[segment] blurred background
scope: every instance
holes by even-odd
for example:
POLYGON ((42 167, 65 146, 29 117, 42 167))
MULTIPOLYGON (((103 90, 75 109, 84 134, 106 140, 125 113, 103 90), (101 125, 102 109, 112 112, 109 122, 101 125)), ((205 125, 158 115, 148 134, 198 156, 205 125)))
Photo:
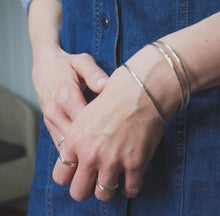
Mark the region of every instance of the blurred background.
POLYGON ((31 183, 34 171, 34 164, 40 117, 40 111, 39 107, 33 86, 31 77, 32 63, 32 57, 30 44, 28 36, 27 18, 21 5, 19 0, 0 0, 0 216, 6 216, 10 215, 17 216, 22 216, 26 214, 28 203, 28 197, 31 183))

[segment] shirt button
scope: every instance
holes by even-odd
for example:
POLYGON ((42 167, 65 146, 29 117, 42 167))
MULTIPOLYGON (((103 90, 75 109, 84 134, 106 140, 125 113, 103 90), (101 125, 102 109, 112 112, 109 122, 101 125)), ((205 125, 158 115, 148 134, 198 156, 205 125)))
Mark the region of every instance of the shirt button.
POLYGON ((101 21, 101 25, 103 29, 107 29, 109 24, 109 19, 107 17, 103 17, 101 21))

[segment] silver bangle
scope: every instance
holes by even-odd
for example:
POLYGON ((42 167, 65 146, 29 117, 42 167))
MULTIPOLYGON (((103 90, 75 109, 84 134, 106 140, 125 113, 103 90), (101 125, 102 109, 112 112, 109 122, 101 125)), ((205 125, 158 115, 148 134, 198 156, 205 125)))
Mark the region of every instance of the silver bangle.
POLYGON ((179 83, 180 89, 182 94, 182 98, 180 108, 179 107, 178 111, 182 111, 184 107, 185 96, 184 95, 184 89, 179 75, 177 71, 176 67, 175 67, 173 62, 169 55, 158 45, 153 42, 153 43, 148 44, 151 45, 155 47, 164 55, 165 59, 166 59, 173 70, 176 76, 179 83))
POLYGON ((143 88, 143 89, 147 95, 151 102, 153 104, 157 111, 161 119, 163 126, 165 126, 166 122, 162 115, 160 110, 158 106, 154 100, 151 95, 145 87, 139 78, 135 73, 128 65, 124 63, 123 65, 132 75, 136 81, 137 81, 141 88, 143 88))
POLYGON ((184 107, 185 109, 188 105, 190 100, 191 91, 191 87, 188 75, 184 66, 178 55, 173 48, 168 45, 168 44, 163 41, 155 41, 158 43, 162 44, 166 47, 167 47, 170 52, 171 52, 174 57, 180 65, 185 76, 187 87, 187 96, 184 103, 184 107))

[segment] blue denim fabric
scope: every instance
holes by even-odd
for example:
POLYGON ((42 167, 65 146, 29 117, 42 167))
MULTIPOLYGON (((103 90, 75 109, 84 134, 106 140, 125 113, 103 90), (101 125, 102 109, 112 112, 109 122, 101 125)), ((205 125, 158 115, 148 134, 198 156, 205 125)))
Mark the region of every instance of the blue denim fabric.
MULTIPOLYGON (((57 151, 43 122, 41 126, 41 131, 36 162, 36 170, 31 192, 29 210, 29 216, 106 216, 125 216, 127 212, 132 216, 220 216, 220 86, 193 94, 188 109, 174 115, 166 127, 163 138, 157 150, 153 159, 150 163, 145 175, 143 191, 134 199, 129 200, 123 196, 119 188, 115 197, 110 202, 100 202, 95 197, 82 203, 74 201, 69 194, 69 186, 62 187, 53 182, 52 171, 58 156, 57 151)), ((220 0, 209 1, 205 0, 196 1, 192 0, 117 0, 96 0, 92 1, 84 0, 63 0, 63 24, 60 37, 62 47, 69 53, 88 53, 92 55, 100 66, 110 75, 120 64, 124 62, 147 43, 199 21, 211 15, 220 10, 220 0), (103 17, 109 17, 109 28, 103 29, 100 23, 103 17), (119 40, 120 49, 116 49, 119 40)), ((121 181, 123 187, 123 175, 121 181)))

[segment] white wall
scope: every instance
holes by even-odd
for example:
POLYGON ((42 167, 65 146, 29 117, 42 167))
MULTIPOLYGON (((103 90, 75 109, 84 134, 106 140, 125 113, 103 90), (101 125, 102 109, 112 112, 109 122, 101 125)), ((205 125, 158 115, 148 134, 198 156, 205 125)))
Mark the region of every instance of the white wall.
POLYGON ((39 106, 38 104, 33 86, 31 77, 32 63, 32 57, 30 44, 28 36, 27 19, 19 0, 0 0, 0 85, 8 89, 12 92, 18 95, 39 110, 39 106))

